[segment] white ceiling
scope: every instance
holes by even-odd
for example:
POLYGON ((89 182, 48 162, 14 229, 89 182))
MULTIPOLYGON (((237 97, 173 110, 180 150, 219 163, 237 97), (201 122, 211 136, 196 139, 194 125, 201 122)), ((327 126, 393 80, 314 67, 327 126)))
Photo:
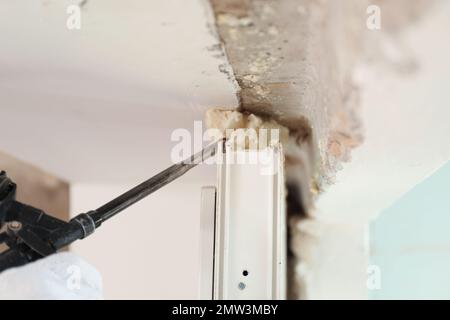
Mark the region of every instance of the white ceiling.
POLYGON ((214 47, 217 41, 208 25, 211 21, 206 0, 90 0, 84 5, 81 12, 81 30, 66 29, 67 6, 78 1, 45 1, 5 0, 0 2, 0 26, 2 42, 0 53, 0 107, 1 130, 0 149, 49 171, 71 182, 124 182, 140 180, 170 164, 170 149, 175 144, 170 141, 171 130, 182 126, 192 131, 194 119, 202 120, 205 109, 216 106, 236 107, 235 88, 227 76, 219 71, 219 66, 226 61, 214 47))
POLYGON ((437 6, 419 23, 409 28, 400 36, 392 39, 390 50, 393 56, 412 58, 417 61, 417 70, 413 73, 398 73, 394 64, 363 64, 358 70, 358 78, 362 91, 362 106, 361 115, 365 130, 365 142, 352 152, 352 162, 343 165, 343 170, 337 174, 337 183, 331 186, 319 199, 317 206, 319 217, 332 223, 344 224, 356 224, 365 223, 390 205, 449 161, 450 154, 450 45, 448 34, 450 27, 450 1, 444 1, 437 6))

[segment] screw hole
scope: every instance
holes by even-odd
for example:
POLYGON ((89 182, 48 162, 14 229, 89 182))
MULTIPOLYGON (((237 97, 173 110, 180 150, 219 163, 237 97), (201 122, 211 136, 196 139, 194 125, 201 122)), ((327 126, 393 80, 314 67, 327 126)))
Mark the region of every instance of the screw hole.
POLYGON ((249 272, 246 270, 244 270, 242 274, 244 275, 242 276, 248 276, 249 272))

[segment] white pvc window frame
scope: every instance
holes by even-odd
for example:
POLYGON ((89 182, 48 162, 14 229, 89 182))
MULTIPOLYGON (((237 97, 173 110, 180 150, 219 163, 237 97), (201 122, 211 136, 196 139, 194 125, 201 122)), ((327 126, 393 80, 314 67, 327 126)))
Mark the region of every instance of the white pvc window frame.
POLYGON ((213 299, 286 299, 286 222, 285 193, 283 156, 281 145, 261 150, 234 151, 229 144, 225 144, 219 152, 222 160, 218 167, 218 181, 215 212, 213 299), (236 163, 237 158, 252 157, 265 160, 254 163, 236 163), (273 172, 268 174, 269 166, 273 172))

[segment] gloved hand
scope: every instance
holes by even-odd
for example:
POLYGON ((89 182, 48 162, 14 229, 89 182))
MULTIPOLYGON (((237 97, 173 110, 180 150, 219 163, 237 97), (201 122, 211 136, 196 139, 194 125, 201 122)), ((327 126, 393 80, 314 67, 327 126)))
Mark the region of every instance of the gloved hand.
POLYGON ((20 267, 8 269, 0 274, 0 299, 102 299, 102 281, 100 273, 92 266, 82 259, 74 254, 66 252, 51 255, 47 257, 20 267))

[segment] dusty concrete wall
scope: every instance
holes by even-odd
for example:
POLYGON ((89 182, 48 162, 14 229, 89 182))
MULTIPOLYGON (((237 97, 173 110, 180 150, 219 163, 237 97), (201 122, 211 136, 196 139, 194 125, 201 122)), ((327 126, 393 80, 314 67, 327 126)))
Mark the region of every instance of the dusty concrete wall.
POLYGON ((316 162, 316 183, 320 185, 323 179, 328 179, 334 169, 335 158, 340 159, 347 157, 348 149, 358 144, 360 140, 358 123, 354 119, 353 109, 349 102, 353 101, 354 89, 351 84, 350 70, 360 49, 360 33, 357 27, 359 21, 355 17, 365 17, 365 1, 299 1, 295 0, 273 1, 250 0, 242 1, 230 1, 212 0, 219 33, 224 42, 226 51, 240 89, 241 108, 253 113, 268 115, 291 129, 292 134, 301 135, 299 142, 312 141, 316 162))

